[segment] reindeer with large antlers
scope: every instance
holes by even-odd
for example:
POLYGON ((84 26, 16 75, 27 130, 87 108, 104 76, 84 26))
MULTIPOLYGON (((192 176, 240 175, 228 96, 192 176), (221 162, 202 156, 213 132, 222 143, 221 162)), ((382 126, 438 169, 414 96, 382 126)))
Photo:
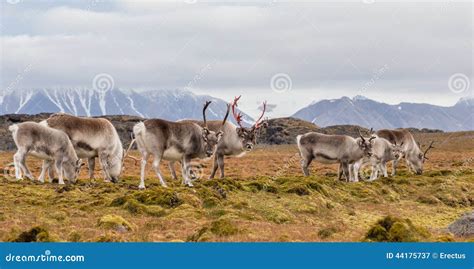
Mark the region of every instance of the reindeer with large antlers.
POLYGON ((160 119, 150 119, 139 123, 134 126, 133 131, 138 148, 142 156, 141 165, 141 179, 139 188, 144 190, 145 169, 147 161, 150 155, 154 156, 153 166, 162 186, 166 187, 166 183, 160 171, 160 163, 162 159, 172 161, 181 161, 184 181, 184 185, 193 186, 191 181, 192 175, 190 164, 191 159, 196 158, 208 158, 212 156, 218 144, 225 132, 224 127, 231 107, 228 105, 226 114, 218 129, 214 130, 209 128, 206 119, 206 110, 211 102, 207 101, 203 108, 203 127, 191 121, 176 122, 172 122, 160 119))
MULTIPOLYGON (((210 178, 214 178, 218 168, 220 168, 220 176, 222 179, 225 175, 224 170, 224 156, 236 156, 241 157, 253 149, 257 142, 258 135, 258 131, 264 126, 264 122, 263 118, 266 110, 266 102, 263 102, 262 109, 262 113, 251 127, 244 127, 242 124, 242 114, 237 109, 239 99, 240 101, 241 96, 235 98, 231 105, 232 113, 234 119, 238 126, 236 126, 230 122, 226 122, 223 126, 220 121, 208 121, 207 124, 209 129, 213 131, 222 130, 224 133, 217 146, 214 158, 213 167, 211 173, 210 178)), ((170 163, 170 168, 173 178, 177 178, 173 162, 170 163)), ((206 124, 203 122, 195 121, 191 121, 203 126, 206 124)), ((187 120, 183 122, 190 122, 187 120)))
MULTIPOLYGON (((402 151, 403 150, 407 165, 409 169, 419 175, 423 174, 423 167, 425 160, 429 160, 426 156, 429 150, 433 148, 433 140, 423 153, 413 136, 409 131, 405 129, 401 129, 393 130, 384 129, 376 132, 375 134, 380 137, 388 140, 393 144, 403 145, 402 151)), ((393 177, 396 173, 396 169, 398 162, 397 160, 394 160, 392 174, 393 177)))

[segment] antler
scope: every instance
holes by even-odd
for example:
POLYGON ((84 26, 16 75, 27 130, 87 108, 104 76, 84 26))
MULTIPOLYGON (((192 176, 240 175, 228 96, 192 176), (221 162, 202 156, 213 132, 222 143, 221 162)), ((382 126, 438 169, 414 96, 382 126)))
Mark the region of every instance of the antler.
POLYGON ((361 133, 360 129, 358 129, 359 135, 363 142, 364 141, 365 143, 365 139, 361 133))
POLYGON ((263 103, 263 107, 262 112, 260 116, 257 120, 254 125, 254 128, 258 129, 260 126, 261 122, 260 122, 263 117, 266 110, 266 106, 267 102, 265 100, 263 103))
POLYGON ((222 123, 222 126, 224 126, 224 123, 225 125, 227 119, 229 115, 230 109, 230 104, 227 104, 227 109, 224 119, 222 123))
POLYGON ((433 145, 434 141, 431 141, 430 145, 428 147, 423 154, 423 158, 425 159, 429 159, 426 157, 427 152, 432 148, 435 148, 431 145, 433 145))
POLYGON ((211 101, 206 101, 203 108, 203 116, 204 126, 207 127, 206 114, 205 112, 208 107, 211 103, 211 101))
POLYGON ((243 128, 242 123, 241 125, 242 118, 242 114, 240 112, 237 114, 236 115, 235 107, 239 106, 237 104, 237 103, 241 97, 242 96, 237 96, 239 97, 235 97, 234 100, 232 104, 232 110, 233 116, 237 124, 242 128, 243 128))

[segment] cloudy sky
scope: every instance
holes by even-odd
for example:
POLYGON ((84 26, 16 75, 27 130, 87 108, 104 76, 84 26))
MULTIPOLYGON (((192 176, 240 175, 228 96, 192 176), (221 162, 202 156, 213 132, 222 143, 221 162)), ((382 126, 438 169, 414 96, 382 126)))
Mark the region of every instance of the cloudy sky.
POLYGON ((131 89, 186 89, 230 100, 233 96, 243 94, 242 107, 247 112, 256 111, 257 104, 264 100, 276 106, 272 116, 288 115, 315 100, 345 96, 363 95, 376 100, 394 104, 402 101, 430 103, 449 106, 464 96, 472 95, 473 90, 473 7, 471 2, 446 1, 415 3, 369 0, 348 2, 240 1, 210 1, 190 0, 157 3, 152 1, 49 1, 1 0, 0 38, 1 42, 1 90, 7 89, 14 82, 15 88, 62 87, 91 87, 94 76, 103 72, 113 77, 116 87, 131 89))

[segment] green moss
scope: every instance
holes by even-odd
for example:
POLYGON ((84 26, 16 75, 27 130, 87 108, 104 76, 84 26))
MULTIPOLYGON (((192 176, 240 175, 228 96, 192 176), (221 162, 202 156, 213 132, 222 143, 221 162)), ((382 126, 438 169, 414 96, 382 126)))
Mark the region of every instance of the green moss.
POLYGON ((49 233, 46 228, 39 226, 35 227, 34 227, 28 231, 23 232, 16 238, 12 240, 9 241, 13 242, 52 242, 56 241, 54 240, 50 237, 49 233))
POLYGON ((417 201, 424 204, 428 204, 433 205, 438 203, 440 201, 434 197, 430 195, 425 195, 427 196, 422 195, 417 198, 417 201))
POLYGON ((131 223, 126 220, 122 217, 117 215, 109 214, 110 215, 105 215, 98 220, 98 226, 102 228, 111 229, 113 229, 119 231, 130 231, 133 229, 131 223))
POLYGON ((287 193, 293 193, 298 195, 301 196, 309 195, 310 193, 308 189, 309 188, 298 186, 300 187, 294 187, 287 190, 287 193))
POLYGON ((328 228, 324 228, 318 231, 318 235, 321 239, 325 239, 331 236, 338 231, 337 230, 337 229, 333 227, 326 227, 328 228))
POLYGON ((68 241, 71 242, 79 242, 81 239, 81 235, 76 231, 74 231, 70 233, 68 237, 68 241))
POLYGON ((431 235, 425 230, 412 224, 412 222, 408 219, 404 219, 404 220, 390 216, 386 216, 386 217, 378 221, 375 225, 370 228, 365 237, 365 241, 386 242, 417 242, 423 240, 425 240, 431 235))
POLYGON ((236 234, 240 231, 239 230, 230 220, 224 219, 219 219, 219 220, 212 222, 210 227, 210 231, 214 234, 220 236, 228 236, 236 234))
POLYGON ((134 198, 141 203, 147 205, 158 205, 167 208, 173 208, 177 207, 184 202, 179 198, 177 193, 171 190, 162 188, 155 188, 153 189, 149 189, 145 191, 139 191, 134 194, 134 198))

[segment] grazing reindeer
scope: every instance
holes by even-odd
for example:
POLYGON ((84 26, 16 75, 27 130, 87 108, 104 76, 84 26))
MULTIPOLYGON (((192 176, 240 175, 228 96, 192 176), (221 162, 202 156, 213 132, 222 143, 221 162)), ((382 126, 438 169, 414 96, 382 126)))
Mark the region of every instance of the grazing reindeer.
MULTIPOLYGON (((409 131, 405 129, 401 129, 393 130, 384 129, 376 132, 376 136, 386 139, 393 144, 403 145, 404 156, 406 160, 407 166, 410 171, 413 171, 420 176, 423 172, 423 167, 424 161, 428 159, 426 156, 429 150, 433 148, 433 140, 423 153, 413 136, 409 131)), ((394 160, 392 174, 393 177, 396 173, 396 168, 399 160, 394 160)))
MULTIPOLYGON (((57 173, 59 177, 59 184, 64 184, 63 174, 68 181, 76 182, 82 162, 77 156, 72 144, 66 133, 55 129, 46 127, 38 123, 32 122, 26 122, 12 125, 8 128, 12 133, 13 139, 18 149, 14 156, 15 175, 17 179, 21 179, 23 174, 31 180, 35 180, 32 175, 26 164, 26 158, 28 154, 43 159, 48 165, 53 162, 57 173)), ((38 180, 44 182, 45 169, 44 168, 38 180)), ((53 180, 50 175, 50 182, 53 180)))
POLYGON ((389 141, 383 138, 377 137, 373 139, 372 150, 372 155, 369 157, 365 157, 353 164, 353 168, 355 179, 355 181, 358 181, 358 174, 361 166, 367 163, 370 163, 372 167, 372 172, 370 178, 371 181, 377 179, 379 170, 383 175, 384 177, 388 177, 386 163, 390 161, 397 161, 401 159, 404 155, 403 150, 403 141, 400 145, 390 143, 389 141))
MULTIPOLYGON (((216 147, 224 132, 223 130, 215 131, 209 130, 206 119, 206 110, 211 102, 207 101, 204 106, 203 111, 203 115, 204 127, 192 122, 187 121, 183 122, 172 122, 160 119, 150 119, 139 123, 134 126, 133 131, 138 148, 142 156, 141 165, 141 179, 139 189, 145 189, 145 169, 148 158, 150 154, 154 156, 153 167, 159 179, 162 186, 167 186, 161 174, 159 166, 162 159, 173 161, 181 161, 184 180, 184 184, 188 186, 194 186, 191 182, 190 175, 192 173, 190 165, 190 160, 194 158, 205 158, 211 157, 214 152, 216 147)), ((225 125, 229 112, 229 106, 228 104, 227 111, 221 126, 225 125)))
MULTIPOLYGON (((264 124, 263 118, 266 108, 266 102, 263 103, 262 113, 254 124, 248 128, 242 126, 242 114, 236 112, 237 103, 241 97, 242 96, 235 97, 231 107, 233 116, 238 126, 238 127, 227 121, 223 127, 220 121, 211 121, 207 122, 208 128, 213 131, 217 132, 222 129, 224 133, 217 146, 214 158, 213 167, 211 172, 210 179, 214 178, 218 168, 220 168, 220 178, 224 178, 224 156, 236 156, 241 157, 253 149, 257 142, 258 132, 264 124)), ((174 169, 174 162, 170 162, 169 167, 173 178, 177 179, 176 173, 174 169)), ((200 121, 190 121, 198 124, 203 127, 204 123, 200 121)))
POLYGON ((296 139, 300 154, 302 158, 301 163, 304 175, 309 177, 309 171, 308 167, 313 160, 323 163, 340 163, 343 173, 348 181, 353 181, 355 180, 349 165, 354 163, 366 156, 370 158, 372 147, 372 141, 376 137, 365 138, 359 133, 360 137, 356 139, 345 135, 328 135, 315 132, 310 132, 303 135, 298 135, 296 139))
POLYGON ((52 114, 47 120, 41 122, 43 125, 63 131, 68 135, 75 148, 77 155, 81 158, 88 158, 89 179, 94 179, 95 158, 98 157, 104 173, 106 182, 117 182, 122 170, 124 152, 120 138, 115 128, 109 120, 102 118, 84 118, 62 113, 52 114))

